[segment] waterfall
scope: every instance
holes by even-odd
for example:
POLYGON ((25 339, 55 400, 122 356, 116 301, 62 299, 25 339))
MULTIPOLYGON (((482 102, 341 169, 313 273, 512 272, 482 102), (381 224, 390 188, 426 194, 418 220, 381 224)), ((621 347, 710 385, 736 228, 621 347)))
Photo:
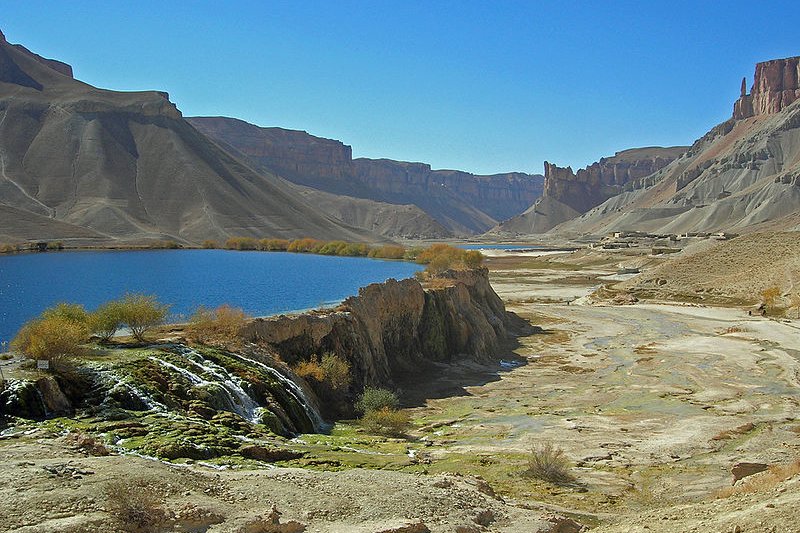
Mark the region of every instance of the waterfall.
POLYGON ((184 347, 178 351, 186 357, 188 362, 215 378, 215 381, 209 381, 190 371, 158 358, 151 355, 150 359, 165 367, 181 374, 195 386, 212 385, 218 385, 224 393, 231 411, 252 422, 258 422, 260 405, 243 389, 243 380, 232 376, 222 367, 202 358, 199 353, 184 347))
MULTIPOLYGON (((154 357, 150 357, 160 364, 180 373, 194 385, 200 385, 214 383, 221 386, 226 392, 237 414, 253 422, 258 422, 259 410, 263 408, 254 400, 246 390, 248 383, 237 376, 231 374, 227 369, 207 359, 200 353, 195 350, 178 344, 169 347, 184 357, 188 363, 194 366, 204 373, 214 377, 216 381, 210 382, 191 371, 154 357)), ((311 423, 315 432, 321 432, 329 428, 317 409, 299 385, 273 368, 263 363, 238 354, 228 352, 228 355, 255 366, 272 376, 281 386, 297 405, 301 407, 311 423)))
POLYGON ((286 390, 303 408, 311 421, 314 428, 315 432, 322 432, 330 427, 323 419, 318 410, 308 398, 302 388, 295 382, 282 374, 277 370, 259 361, 237 354, 235 354, 237 358, 249 363, 255 365, 264 370, 277 379, 284 386, 286 390))

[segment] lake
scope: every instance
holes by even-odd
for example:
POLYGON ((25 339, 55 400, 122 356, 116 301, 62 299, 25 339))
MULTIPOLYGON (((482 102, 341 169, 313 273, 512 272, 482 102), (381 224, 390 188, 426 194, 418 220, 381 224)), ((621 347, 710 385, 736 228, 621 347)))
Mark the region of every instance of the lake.
POLYGON ((55 303, 62 302, 81 303, 90 311, 103 302, 123 296, 127 292, 151 294, 170 306, 173 320, 189 317, 200 304, 210 308, 225 304, 240 307, 255 317, 336 304, 348 296, 357 294, 359 287, 393 278, 401 279, 410 277, 423 267, 414 263, 351 257, 339 257, 279 252, 248 252, 220 250, 148 250, 144 251, 77 251, 0 255, 0 341, 9 341, 24 323, 55 303))

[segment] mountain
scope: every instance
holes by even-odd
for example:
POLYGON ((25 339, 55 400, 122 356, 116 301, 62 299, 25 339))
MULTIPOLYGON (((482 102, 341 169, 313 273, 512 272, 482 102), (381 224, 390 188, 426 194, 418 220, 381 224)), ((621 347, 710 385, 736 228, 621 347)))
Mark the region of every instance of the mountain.
POLYGON ((493 232, 504 233, 536 234, 546 232, 561 223, 576 217, 624 191, 627 185, 635 180, 649 175, 665 166, 685 152, 689 147, 678 146, 669 148, 653 147, 631 149, 618 152, 612 157, 603 158, 584 169, 574 173, 571 167, 562 168, 545 161, 544 191, 541 198, 521 214, 506 221, 494 228, 493 232))
POLYGON ((652 175, 633 181, 625 191, 577 218, 558 226, 554 231, 565 234, 603 234, 614 231, 636 230, 670 233, 724 231, 739 232, 800 229, 800 56, 757 63, 753 84, 749 95, 743 79, 741 95, 734 105, 733 116, 704 135, 683 155, 652 175))
MULTIPOLYGON (((540 196, 542 191, 542 176, 519 173, 509 173, 483 176, 455 170, 434 170, 427 164, 378 159, 352 158, 352 148, 339 141, 316 137, 305 132, 272 127, 260 127, 240 120, 223 117, 193 117, 187 119, 192 125, 227 149, 233 149, 247 157, 253 165, 283 177, 301 186, 345 197, 338 202, 360 199, 361 210, 370 209, 366 200, 389 204, 406 206, 408 216, 397 216, 398 223, 408 222, 408 217, 416 217, 418 223, 440 225, 452 234, 466 235, 484 232, 501 221, 521 212, 540 196), (408 208, 413 205, 424 213, 408 208)), ((338 207, 333 212, 341 214, 345 209, 338 207)))
POLYGON ((371 232, 347 225, 310 205, 289 183, 271 174, 258 172, 220 148, 185 121, 165 92, 120 92, 98 89, 74 79, 69 65, 39 56, 18 45, 11 45, 0 32, 0 229, 4 240, 37 238, 141 241, 155 238, 197 243, 205 239, 223 239, 232 235, 293 238, 306 236, 357 241, 385 240, 371 232))

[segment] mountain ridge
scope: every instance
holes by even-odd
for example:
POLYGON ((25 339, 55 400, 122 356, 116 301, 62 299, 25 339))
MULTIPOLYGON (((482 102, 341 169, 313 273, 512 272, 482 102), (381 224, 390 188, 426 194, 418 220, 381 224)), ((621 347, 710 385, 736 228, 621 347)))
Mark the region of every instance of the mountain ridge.
MULTIPOLYGON (((132 241, 168 239, 190 244, 207 239, 224 239, 232 235, 293 238, 309 236, 319 238, 377 242, 387 239, 360 228, 352 227, 311 207, 284 179, 257 171, 228 154, 186 122, 167 93, 156 91, 117 92, 99 89, 74 79, 66 68, 2 39, 0 46, 0 204, 95 233, 98 239, 132 241)), ((9 208, 0 211, 0 221, 8 238, 21 239, 23 230, 9 208)), ((50 229, 66 227, 51 223, 50 229)))
POLYGON ((456 170, 434 170, 426 163, 352 157, 352 148, 341 141, 317 137, 304 131, 273 127, 263 127, 227 117, 188 117, 188 121, 205 134, 218 142, 235 149, 255 165, 281 176, 299 185, 334 194, 388 204, 415 205, 451 233, 464 235, 481 233, 503 219, 522 211, 540 195, 543 178, 539 175, 511 172, 484 176, 456 170))

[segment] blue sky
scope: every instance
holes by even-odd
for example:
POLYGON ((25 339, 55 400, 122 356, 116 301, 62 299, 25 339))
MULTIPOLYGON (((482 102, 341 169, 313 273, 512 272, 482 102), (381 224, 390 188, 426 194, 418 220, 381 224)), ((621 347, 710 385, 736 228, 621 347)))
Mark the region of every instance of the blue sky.
POLYGON ((577 168, 622 149, 640 146, 688 144, 729 116, 743 75, 751 85, 755 62, 800 54, 800 2, 720 2, 418 1, 168 1, 67 1, 4 0, 0 27, 9 39, 40 53, 72 64, 77 78, 97 86, 117 90, 166 89, 185 115, 226 115, 262 125, 301 129, 353 145, 353 155, 428 162, 435 168, 456 168, 483 174, 514 170, 541 173, 543 160, 577 168))

